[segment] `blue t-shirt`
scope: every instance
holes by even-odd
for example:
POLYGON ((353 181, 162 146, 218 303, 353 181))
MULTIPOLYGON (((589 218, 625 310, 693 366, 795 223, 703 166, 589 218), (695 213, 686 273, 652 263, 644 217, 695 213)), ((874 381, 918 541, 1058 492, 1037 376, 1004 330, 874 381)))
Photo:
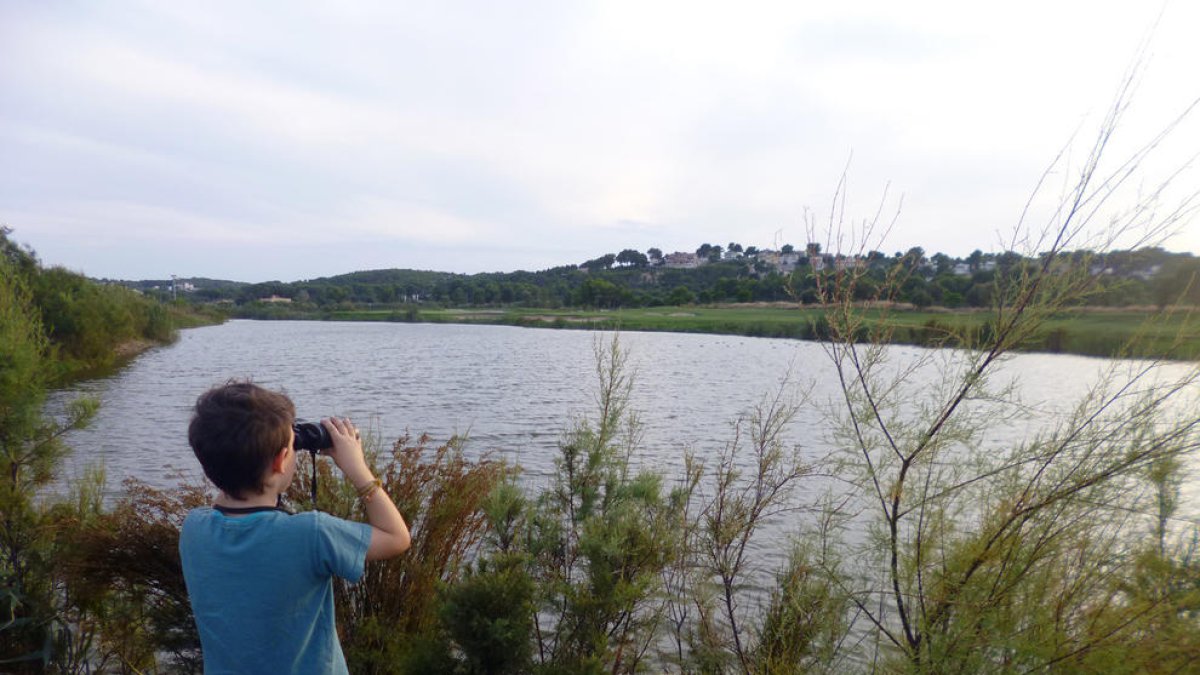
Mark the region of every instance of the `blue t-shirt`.
POLYGON ((362 575, 372 530, 368 524, 346 521, 316 511, 292 515, 275 510, 230 517, 206 506, 190 512, 184 522, 179 542, 184 576, 202 643, 205 673, 347 673, 347 667, 336 632, 332 579, 334 575, 355 583, 362 575))

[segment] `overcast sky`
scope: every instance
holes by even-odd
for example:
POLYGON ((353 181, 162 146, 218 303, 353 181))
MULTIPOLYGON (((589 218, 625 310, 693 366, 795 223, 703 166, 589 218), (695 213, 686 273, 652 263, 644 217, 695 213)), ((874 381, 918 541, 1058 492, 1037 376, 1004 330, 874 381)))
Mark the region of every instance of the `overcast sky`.
MULTIPOLYGON (((390 266, 460 272, 535 270, 633 249, 693 250, 701 244, 804 245, 806 208, 824 228, 839 178, 848 164, 847 227, 872 217, 886 188, 889 213, 901 209, 883 251, 919 246, 956 255, 1001 250, 1038 178, 1074 134, 1078 138, 1047 182, 1050 202, 1078 171, 1118 85, 1161 11, 1136 95, 1108 155, 1116 161, 1149 139, 1200 94, 1200 3, 1066 1, 950 2, 566 2, 68 2, 0 1, 0 220, 50 264, 109 278, 212 277, 247 281, 294 280, 390 266)), ((1127 207, 1200 149, 1200 120, 1188 119, 1130 183, 1127 207)), ((1164 243, 1168 250, 1200 252, 1200 220, 1164 243)), ((1195 168, 1177 179, 1189 190, 1200 185, 1195 168)))

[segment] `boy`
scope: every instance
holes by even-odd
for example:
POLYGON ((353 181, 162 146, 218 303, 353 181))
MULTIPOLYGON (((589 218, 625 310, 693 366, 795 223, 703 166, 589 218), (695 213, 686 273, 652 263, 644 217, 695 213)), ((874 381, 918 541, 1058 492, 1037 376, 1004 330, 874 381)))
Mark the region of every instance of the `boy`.
POLYGON ((292 480, 296 469, 293 426, 296 411, 289 397, 246 382, 231 382, 208 391, 198 398, 189 428, 189 442, 209 479, 221 490, 212 507, 195 508, 185 519, 179 540, 184 575, 201 640, 205 673, 347 673, 347 666, 336 634, 332 579, 335 575, 354 583, 362 576, 365 561, 392 558, 408 549, 411 540, 405 522, 364 459, 359 434, 348 418, 322 420, 334 446, 325 452, 357 490, 365 506, 368 524, 346 521, 316 511, 292 515, 277 506, 292 480))

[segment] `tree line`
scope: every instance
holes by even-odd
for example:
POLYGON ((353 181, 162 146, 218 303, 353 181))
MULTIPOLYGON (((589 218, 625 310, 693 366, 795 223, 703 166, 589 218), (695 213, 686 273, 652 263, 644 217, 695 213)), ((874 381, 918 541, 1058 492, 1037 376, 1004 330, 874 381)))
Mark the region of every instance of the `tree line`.
MULTIPOLYGON (((1014 252, 987 254, 977 251, 962 259, 938 253, 928 257, 919 246, 890 256, 875 250, 854 258, 821 252, 819 245, 809 244, 803 255, 795 254, 795 264, 781 268, 768 262, 766 253, 793 254, 795 249, 787 244, 778 252, 765 252, 731 242, 727 248, 705 244, 697 249, 697 268, 667 267, 661 250, 652 247, 645 254, 628 249, 571 265, 530 272, 464 274, 398 269, 365 271, 314 280, 244 284, 194 279, 195 291, 175 294, 194 302, 233 305, 236 313, 252 315, 263 299, 290 300, 292 310, 423 305, 463 307, 620 308, 720 303, 773 302, 827 303, 820 290, 849 269, 856 277, 856 301, 884 299, 918 307, 983 308, 992 306, 998 276, 1022 274, 1042 262, 1038 256, 1024 256, 1014 252), (898 286, 889 283, 899 272, 905 281, 898 286), (880 297, 886 287, 890 297, 880 297)), ((1089 294, 1077 300, 1082 304, 1113 307, 1200 304, 1200 283, 1192 283, 1200 268, 1200 260, 1189 253, 1169 253, 1158 247, 1096 254, 1090 251, 1057 252, 1055 265, 1085 266, 1098 280, 1089 294)), ((170 281, 124 282, 153 297, 170 297, 170 281)))

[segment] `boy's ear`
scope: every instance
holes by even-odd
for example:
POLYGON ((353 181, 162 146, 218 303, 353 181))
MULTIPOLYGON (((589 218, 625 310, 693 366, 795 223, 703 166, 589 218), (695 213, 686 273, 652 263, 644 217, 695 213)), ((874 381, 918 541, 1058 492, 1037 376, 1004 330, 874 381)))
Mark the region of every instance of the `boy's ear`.
POLYGON ((283 473, 285 461, 290 447, 284 446, 274 457, 272 461, 272 471, 275 473, 283 473))

